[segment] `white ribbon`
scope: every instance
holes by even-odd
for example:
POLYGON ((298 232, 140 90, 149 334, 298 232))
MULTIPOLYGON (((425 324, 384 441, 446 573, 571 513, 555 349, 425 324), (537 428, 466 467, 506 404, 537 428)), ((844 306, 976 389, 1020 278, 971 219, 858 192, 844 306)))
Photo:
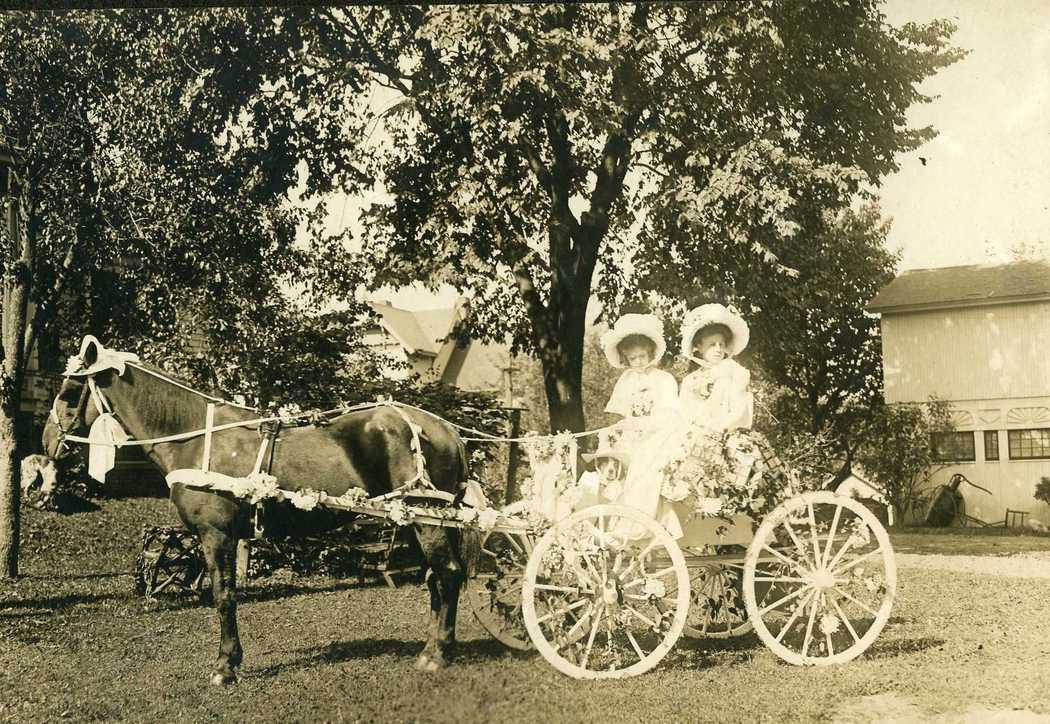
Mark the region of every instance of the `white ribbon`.
POLYGON ((99 416, 92 425, 88 435, 89 451, 89 460, 88 469, 90 476, 100 482, 104 482, 106 474, 114 468, 116 449, 130 438, 117 420, 110 413, 104 413, 99 416))

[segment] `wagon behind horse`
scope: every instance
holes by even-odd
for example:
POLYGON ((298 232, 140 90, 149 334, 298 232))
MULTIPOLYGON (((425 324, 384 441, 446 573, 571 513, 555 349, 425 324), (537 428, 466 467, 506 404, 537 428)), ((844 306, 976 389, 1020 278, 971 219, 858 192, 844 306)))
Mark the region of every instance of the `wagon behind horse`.
MULTIPOLYGON (((466 462, 462 442, 449 424, 415 410, 376 405, 265 436, 259 412, 199 393, 166 373, 140 363, 134 355, 107 350, 89 335, 68 367, 43 435, 45 451, 56 459, 69 453, 69 441, 90 442, 105 455, 127 432, 169 479, 172 501, 185 526, 201 540, 220 624, 220 648, 210 679, 216 684, 232 682, 243 656, 236 619, 236 541, 252 534, 254 506, 221 488, 219 483, 251 479, 272 483, 276 478, 291 495, 300 490, 321 498, 343 499, 357 490, 371 499, 411 483, 445 492, 449 501, 466 480, 466 462), (89 439, 77 434, 90 429, 89 439)), ((466 574, 472 530, 416 525, 415 531, 432 573, 428 578, 431 606, 428 640, 416 664, 425 671, 442 667, 454 641, 458 597, 466 574)), ((281 534, 310 534, 346 523, 353 514, 327 506, 309 506, 309 511, 286 503, 267 511, 266 527, 281 534)))

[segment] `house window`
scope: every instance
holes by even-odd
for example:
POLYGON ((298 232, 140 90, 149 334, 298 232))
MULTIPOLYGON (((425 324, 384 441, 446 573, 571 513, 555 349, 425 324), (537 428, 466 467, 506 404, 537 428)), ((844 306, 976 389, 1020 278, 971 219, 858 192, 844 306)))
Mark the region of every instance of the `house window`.
POLYGON ((1009 455, 1010 459, 1029 459, 1050 458, 1050 428, 1036 429, 1008 430, 1009 455))
POLYGON ((935 462, 942 462, 975 461, 975 433, 971 432, 956 432, 934 433, 931 438, 932 455, 935 462))
POLYGON ((999 461, 999 455, 998 432, 994 430, 984 431, 984 442, 985 460, 994 461, 999 461))

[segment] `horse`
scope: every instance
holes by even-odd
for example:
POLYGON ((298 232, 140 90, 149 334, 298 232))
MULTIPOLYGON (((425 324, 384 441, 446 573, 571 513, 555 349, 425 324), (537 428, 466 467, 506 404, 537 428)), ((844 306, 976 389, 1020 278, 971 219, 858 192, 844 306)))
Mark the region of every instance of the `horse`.
MULTIPOLYGON (((282 428, 264 455, 258 411, 209 396, 155 367, 138 362, 137 356, 107 349, 91 335, 82 342, 80 354, 71 359, 42 435, 44 448, 50 458, 58 460, 71 452, 67 436, 81 435, 97 422, 117 423, 134 440, 148 441, 168 437, 177 438, 142 445, 145 455, 167 476, 171 471, 203 468, 239 479, 250 475, 265 456, 282 489, 318 491, 338 497, 357 487, 372 497, 390 493, 404 483, 424 476, 438 490, 461 497, 467 481, 467 464, 463 441, 448 423, 418 409, 381 405, 351 411, 306 426, 282 428), (202 432, 207 419, 216 430, 209 435, 183 433, 202 432), (108 420, 98 420, 103 413, 112 414, 108 420)), ((255 507, 230 493, 176 482, 171 484, 170 498, 182 522, 199 540, 211 579, 211 591, 220 626, 219 650, 209 680, 216 685, 235 683, 243 655, 237 624, 236 541, 253 535, 255 507)), ((413 529, 427 562, 430 614, 427 640, 415 664, 422 672, 445 668, 454 650, 458 596, 480 543, 473 531, 417 525, 413 529)), ((353 513, 321 508, 301 510, 285 502, 265 508, 266 534, 304 535, 332 529, 351 521, 353 513)), ((111 468, 113 446, 108 447, 111 468)))

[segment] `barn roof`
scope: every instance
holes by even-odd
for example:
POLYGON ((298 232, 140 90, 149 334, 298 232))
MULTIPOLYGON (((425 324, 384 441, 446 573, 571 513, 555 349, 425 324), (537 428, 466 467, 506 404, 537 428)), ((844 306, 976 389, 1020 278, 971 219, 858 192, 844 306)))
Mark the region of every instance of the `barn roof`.
POLYGON ((898 276, 883 288, 867 306, 869 312, 894 312, 948 306, 971 306, 1050 298, 1050 261, 1019 261, 1006 264, 991 264, 908 270, 898 276))

